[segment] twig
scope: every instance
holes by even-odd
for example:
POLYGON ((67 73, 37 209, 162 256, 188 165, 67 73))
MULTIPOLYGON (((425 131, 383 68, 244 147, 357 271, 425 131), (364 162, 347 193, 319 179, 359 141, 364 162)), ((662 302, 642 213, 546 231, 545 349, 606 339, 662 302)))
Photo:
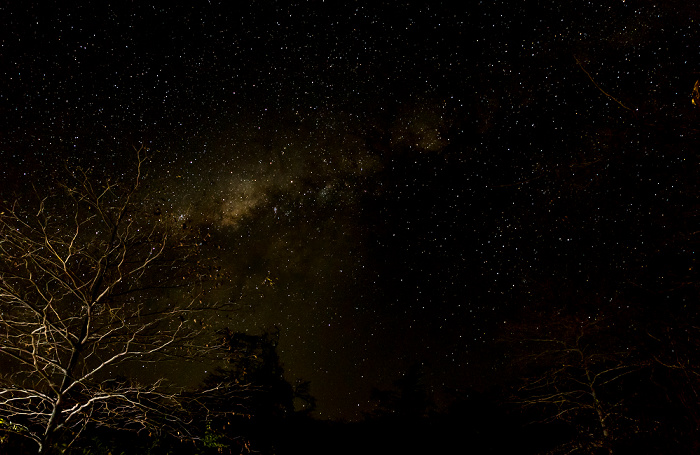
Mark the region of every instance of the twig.
POLYGON ((625 109, 631 111, 635 111, 624 104, 619 100, 604 90, 598 85, 589 72, 585 69, 580 61, 577 57, 574 57, 578 65, 581 69, 588 77, 595 86, 597 88, 606 96, 613 100, 620 106, 625 109))

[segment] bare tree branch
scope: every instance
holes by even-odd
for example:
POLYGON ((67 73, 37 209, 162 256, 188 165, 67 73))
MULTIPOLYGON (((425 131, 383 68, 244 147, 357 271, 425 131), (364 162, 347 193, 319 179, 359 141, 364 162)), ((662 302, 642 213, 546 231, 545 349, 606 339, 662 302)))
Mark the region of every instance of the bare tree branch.
POLYGON ((110 379, 127 362, 156 361, 179 355, 185 350, 192 356, 198 348, 195 340, 201 328, 190 322, 192 315, 205 309, 200 299, 165 298, 164 289, 174 289, 198 280, 197 249, 195 241, 163 217, 149 216, 140 204, 142 173, 147 157, 144 150, 138 149, 135 172, 129 182, 112 180, 97 185, 87 170, 70 169, 71 181, 62 183, 54 194, 38 198, 35 209, 17 202, 0 210, 0 404, 0 428, 35 441, 41 454, 50 450, 53 443, 62 438, 72 444, 87 425, 172 432, 182 438, 191 437, 181 394, 160 380, 147 385, 110 379))
POLYGON ((545 327, 524 327, 513 333, 522 352, 517 358, 527 376, 523 377, 513 399, 514 403, 524 408, 536 408, 543 417, 541 422, 565 421, 577 429, 580 437, 579 443, 571 446, 571 453, 580 451, 585 453, 587 446, 602 448, 612 455, 615 438, 620 430, 620 422, 626 418, 624 403, 618 389, 623 378, 646 367, 645 363, 633 358, 629 350, 622 349, 608 335, 609 329, 604 326, 605 318, 582 319, 560 316, 558 322, 549 324, 545 327))

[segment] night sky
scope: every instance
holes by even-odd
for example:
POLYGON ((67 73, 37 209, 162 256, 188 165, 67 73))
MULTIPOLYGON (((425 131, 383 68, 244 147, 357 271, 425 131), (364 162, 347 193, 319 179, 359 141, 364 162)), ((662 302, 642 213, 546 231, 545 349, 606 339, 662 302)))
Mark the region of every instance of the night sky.
MULTIPOLYGON (((496 343, 510 325, 555 299, 561 307, 584 304, 602 312, 630 306, 629 290, 650 283, 694 280, 696 252, 681 241, 697 227, 698 109, 691 101, 694 83, 699 78, 698 9, 679 1, 573 1, 469 2, 449 7, 440 2, 280 1, 221 2, 212 0, 157 7, 134 1, 58 6, 53 2, 3 2, 0 13, 0 171, 6 200, 31 184, 39 186, 65 162, 95 167, 102 174, 123 175, 135 159, 134 147, 145 146, 154 154, 146 182, 157 208, 202 233, 205 253, 215 258, 227 283, 210 296, 234 302, 239 310, 205 320, 213 339, 219 327, 256 333, 280 327, 279 352, 289 380, 310 379, 320 418, 356 419, 372 409, 371 388, 386 389, 414 364, 421 367, 431 398, 441 407, 469 389, 482 389, 498 380, 505 360, 496 343), (669 261, 677 265, 658 274, 654 266, 669 261)), ((179 379, 192 382, 208 367, 178 371, 179 379)))

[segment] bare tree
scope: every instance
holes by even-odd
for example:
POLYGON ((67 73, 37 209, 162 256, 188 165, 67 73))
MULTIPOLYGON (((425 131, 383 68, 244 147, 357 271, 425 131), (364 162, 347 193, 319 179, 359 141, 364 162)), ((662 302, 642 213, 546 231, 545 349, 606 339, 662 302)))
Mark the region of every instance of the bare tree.
POLYGON ((602 451, 612 455, 615 442, 621 437, 622 428, 634 423, 626 411, 623 378, 643 368, 644 363, 634 358, 633 351, 617 342, 617 329, 607 318, 589 318, 558 316, 556 320, 542 320, 541 325, 516 328, 511 333, 519 351, 515 356, 522 369, 522 377, 515 393, 515 402, 527 409, 536 408, 543 422, 563 421, 571 425, 578 435, 575 441, 558 447, 558 453, 598 453, 602 451))
POLYGON ((32 440, 37 444, 39 453, 51 452, 58 443, 71 445, 88 424, 126 429, 170 430, 186 438, 188 427, 179 394, 154 376, 143 378, 144 386, 132 380, 114 380, 115 376, 135 363, 161 360, 171 354, 192 354, 196 323, 191 325, 192 312, 200 309, 199 298, 184 298, 173 290, 197 278, 196 243, 188 239, 189 232, 174 227, 163 214, 150 211, 141 196, 145 153, 139 149, 135 169, 129 179, 96 181, 85 171, 77 169, 70 172, 69 183, 63 183, 48 196, 38 199, 33 207, 16 202, 0 210, 0 428, 32 440))
POLYGON ((697 316, 685 313, 684 318, 674 317, 658 317, 654 322, 654 326, 648 329, 647 334, 650 338, 650 350, 656 376, 654 381, 660 384, 668 404, 674 408, 673 419, 665 418, 662 426, 665 433, 689 451, 700 446, 700 367, 697 360, 700 349, 700 328, 697 324, 697 316))

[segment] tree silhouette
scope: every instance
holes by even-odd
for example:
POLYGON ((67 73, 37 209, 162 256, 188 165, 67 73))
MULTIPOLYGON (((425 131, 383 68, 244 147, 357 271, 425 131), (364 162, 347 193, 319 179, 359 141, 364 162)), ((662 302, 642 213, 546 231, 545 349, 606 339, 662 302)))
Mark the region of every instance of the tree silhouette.
POLYGON ((301 381, 293 386, 287 381, 276 349, 279 341, 279 330, 258 335, 233 332, 227 328, 220 331, 220 345, 226 356, 226 366, 219 368, 205 379, 202 390, 196 393, 195 404, 207 414, 200 416, 205 423, 205 445, 223 450, 254 450, 273 453, 277 437, 283 433, 282 427, 285 421, 300 413, 307 414, 315 408, 315 399, 310 395, 310 383, 301 381), (303 403, 301 412, 295 412, 295 400, 303 403))
POLYGON ((25 202, 5 203, 0 213, 0 428, 35 442, 39 453, 51 452, 59 441, 65 446, 76 440, 87 425, 137 430, 147 428, 152 432, 169 431, 186 438, 189 428, 179 395, 160 380, 145 377, 140 380, 110 380, 121 371, 128 371, 128 364, 156 361, 176 352, 192 352, 196 326, 188 322, 193 312, 201 309, 198 299, 183 300, 173 291, 193 281, 198 273, 196 244, 185 230, 175 228, 165 215, 155 215, 147 210, 143 190, 143 166, 148 158, 140 148, 131 178, 98 180, 82 169, 73 169, 51 194, 37 198, 34 204, 25 202))
POLYGON ((412 420, 417 420, 427 417, 431 406, 428 395, 422 382, 422 374, 420 365, 412 365, 403 376, 394 381, 395 390, 386 390, 374 389, 371 394, 371 399, 377 403, 377 408, 373 413, 374 417, 391 417, 412 420))

